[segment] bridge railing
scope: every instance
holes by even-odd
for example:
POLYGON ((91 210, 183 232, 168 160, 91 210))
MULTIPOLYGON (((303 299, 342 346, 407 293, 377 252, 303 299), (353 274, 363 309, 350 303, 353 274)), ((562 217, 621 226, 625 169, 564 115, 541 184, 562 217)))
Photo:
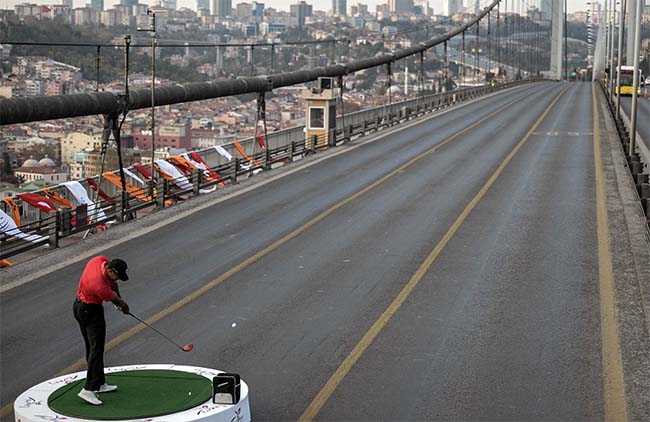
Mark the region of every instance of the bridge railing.
POLYGON ((614 121, 619 139, 626 157, 629 172, 637 191, 639 202, 646 219, 647 236, 650 241, 650 176, 647 169, 650 164, 650 144, 646 144, 647 141, 643 139, 637 131, 636 138, 637 144, 635 149, 631 152, 630 130, 630 121, 621 105, 620 114, 620 118, 617 117, 616 97, 609 90, 606 83, 599 79, 599 85, 608 100, 607 102, 610 113, 614 121))
MULTIPOLYGON (((72 208, 60 207, 54 212, 47 213, 15 197, 20 208, 24 223, 17 228, 23 238, 17 237, 15 232, 0 234, 0 259, 5 259, 41 247, 56 248, 68 238, 84 236, 94 230, 104 230, 111 225, 133 219, 157 209, 162 209, 232 183, 243 177, 249 177, 257 173, 314 153, 321 149, 336 146, 457 103, 530 81, 518 81, 502 85, 465 88, 445 93, 435 94, 337 116, 335 134, 329 139, 319 138, 305 139, 304 126, 268 133, 265 140, 266 148, 261 148, 256 139, 250 138, 237 142, 241 152, 235 143, 220 146, 233 158, 228 159, 213 147, 196 151, 209 168, 217 173, 219 177, 211 177, 204 171, 196 170, 179 178, 174 179, 155 170, 157 175, 155 184, 127 175, 125 179, 132 192, 126 192, 96 176, 79 182, 87 192, 94 193, 93 185, 99 186, 106 195, 104 199, 95 194, 96 206, 86 206, 78 202, 63 183, 48 189, 72 204, 72 208), (25 240, 23 236, 33 236, 32 240, 25 240)), ((8 213, 7 204, 2 202, 3 210, 8 213)), ((129 168, 134 175, 135 170, 129 168)))

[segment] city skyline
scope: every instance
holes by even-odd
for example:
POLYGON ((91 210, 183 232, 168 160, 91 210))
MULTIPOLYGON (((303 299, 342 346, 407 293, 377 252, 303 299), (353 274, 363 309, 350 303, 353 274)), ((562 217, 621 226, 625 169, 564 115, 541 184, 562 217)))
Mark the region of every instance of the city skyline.
MULTIPOLYGON (((62 4, 61 0, 56 1, 44 0, 35 0, 31 1, 19 0, 0 0, 0 7, 3 9, 12 9, 16 4, 27 3, 31 3, 48 5, 53 4, 62 4)), ((297 4, 300 0, 258 0, 266 5, 264 6, 288 12, 291 4, 297 4)), ((569 14, 570 13, 587 10, 586 0, 567 0, 569 14)), ((349 5, 357 3, 367 4, 369 7, 369 11, 374 12, 375 6, 381 4, 387 4, 389 0, 362 0, 358 1, 352 0, 348 0, 349 5)), ((306 0, 306 3, 313 5, 315 10, 320 10, 329 11, 331 7, 331 1, 327 2, 318 2, 306 0)), ((443 0, 430 0, 429 3, 434 10, 434 14, 442 14, 443 8, 443 0)), ((178 8, 186 7, 196 11, 196 0, 178 0, 178 8)), ((82 7, 91 2, 91 0, 73 0, 73 4, 75 8, 82 7)), ((105 9, 108 9, 119 3, 119 0, 105 0, 104 5, 105 9)), ((253 1, 241 0, 231 2, 233 7, 237 4, 245 2, 251 3, 253 1)), ((155 4, 156 1, 141 0, 145 4, 155 4)), ((482 6, 487 2, 481 1, 482 6)))

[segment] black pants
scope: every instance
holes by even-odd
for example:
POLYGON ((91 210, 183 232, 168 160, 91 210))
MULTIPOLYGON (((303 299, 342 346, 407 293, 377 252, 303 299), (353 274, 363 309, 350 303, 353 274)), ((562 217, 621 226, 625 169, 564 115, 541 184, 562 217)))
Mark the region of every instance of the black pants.
POLYGON ((78 321, 85 344, 87 367, 87 375, 84 389, 92 391, 98 391, 101 385, 105 383, 103 355, 104 351, 106 332, 106 326, 103 307, 101 304, 87 304, 77 298, 74 303, 73 310, 75 319, 78 321))

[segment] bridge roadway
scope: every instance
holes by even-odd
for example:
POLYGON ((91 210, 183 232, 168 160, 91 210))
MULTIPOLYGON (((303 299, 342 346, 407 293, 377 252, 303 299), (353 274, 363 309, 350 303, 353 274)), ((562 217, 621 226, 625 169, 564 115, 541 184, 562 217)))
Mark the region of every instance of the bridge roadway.
MULTIPOLYGON (((55 251, 53 257, 67 256, 66 265, 51 265, 45 260, 20 265, 42 271, 36 279, 1 293, 1 403, 6 408, 21 391, 60 372, 82 369, 83 343, 72 315, 72 301, 86 256, 96 251, 129 261, 131 280, 121 288, 133 311, 182 344, 193 342, 196 348, 186 354, 106 305, 108 328, 107 365, 171 362, 219 368, 240 373, 250 386, 252 413, 255 420, 438 420, 602 420, 621 406, 616 335, 611 337, 611 294, 599 273, 599 264, 608 263, 598 253, 597 191, 593 135, 592 84, 539 83, 508 90, 378 136, 308 158, 262 177, 265 183, 249 184, 254 178, 227 190, 232 196, 183 218, 167 210, 172 220, 157 229, 116 245, 115 234, 150 230, 148 219, 127 223, 90 240, 86 247, 55 251)), ((640 378, 627 396, 647 386, 647 355, 629 369, 640 378)), ((647 333, 639 324, 634 351, 647 351, 647 333)), ((648 409, 647 401, 626 410, 635 417, 648 409)))

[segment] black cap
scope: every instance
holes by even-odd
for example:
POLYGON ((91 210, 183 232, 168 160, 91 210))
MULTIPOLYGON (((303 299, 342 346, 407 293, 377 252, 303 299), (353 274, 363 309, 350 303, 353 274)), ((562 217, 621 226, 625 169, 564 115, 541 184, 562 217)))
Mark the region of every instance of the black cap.
POLYGON ((120 280, 125 281, 130 280, 126 272, 128 267, 125 261, 121 259, 113 259, 107 264, 107 269, 112 269, 117 273, 120 280))

